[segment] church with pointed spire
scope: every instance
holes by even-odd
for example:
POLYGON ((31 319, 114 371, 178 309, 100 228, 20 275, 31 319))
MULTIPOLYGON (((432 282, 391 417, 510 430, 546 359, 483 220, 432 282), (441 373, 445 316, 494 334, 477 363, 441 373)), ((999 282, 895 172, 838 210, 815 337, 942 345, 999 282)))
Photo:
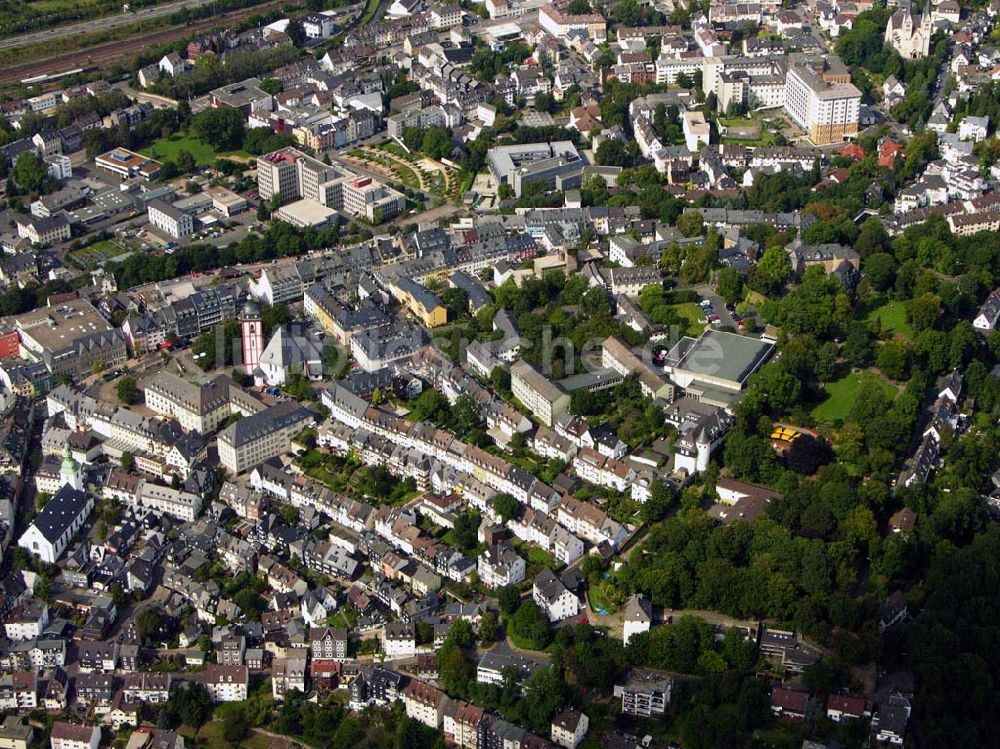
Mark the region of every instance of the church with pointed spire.
POLYGON ((925 57, 929 54, 931 41, 934 31, 930 0, 926 0, 925 7, 923 13, 918 15, 913 12, 912 1, 902 5, 893 13, 886 27, 884 38, 884 43, 895 48, 904 59, 913 60, 925 57))
POLYGON ((55 563, 67 548, 75 535, 83 526, 94 508, 94 497, 84 490, 84 482, 80 464, 74 458, 68 442, 64 447, 63 459, 60 469, 60 488, 45 504, 41 511, 36 515, 18 541, 18 545, 48 563, 55 563))

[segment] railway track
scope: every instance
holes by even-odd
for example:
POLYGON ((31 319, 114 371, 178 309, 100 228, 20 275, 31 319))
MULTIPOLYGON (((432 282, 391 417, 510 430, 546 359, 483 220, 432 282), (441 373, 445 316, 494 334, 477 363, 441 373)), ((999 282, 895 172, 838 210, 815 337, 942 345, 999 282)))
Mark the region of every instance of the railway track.
POLYGON ((256 15, 282 5, 280 0, 233 11, 192 23, 161 30, 133 38, 99 44, 86 48, 52 56, 20 65, 7 66, 0 70, 0 84, 16 83, 35 76, 48 75, 76 69, 106 68, 116 63, 131 60, 142 50, 183 37, 208 31, 219 26, 230 25, 249 16, 256 15))

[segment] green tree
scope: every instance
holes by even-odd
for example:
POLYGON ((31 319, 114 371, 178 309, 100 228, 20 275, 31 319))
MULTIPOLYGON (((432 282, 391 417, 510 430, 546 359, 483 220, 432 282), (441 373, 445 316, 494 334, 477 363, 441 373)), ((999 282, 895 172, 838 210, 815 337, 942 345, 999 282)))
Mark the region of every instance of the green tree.
POLYGON ((307 37, 303 26, 301 20, 297 19, 292 19, 288 24, 285 31, 294 46, 301 47, 305 42, 307 37))
POLYGON ((450 155, 453 148, 454 147, 449 132, 445 129, 441 127, 430 127, 423 131, 423 135, 421 141, 420 150, 426 155, 434 159, 438 159, 445 158, 450 155))
POLYGON ((854 321, 848 327, 843 353, 848 362, 853 366, 865 366, 870 362, 874 352, 873 334, 862 321, 854 321))
POLYGON ((509 585, 500 588, 497 593, 499 607, 502 614, 513 614, 518 608, 521 601, 520 594, 515 585, 509 585))
POLYGON ((889 237, 881 221, 873 217, 866 220, 862 225, 854 244, 854 248, 862 258, 867 258, 873 254, 886 252, 890 246, 889 237))
POLYGON ((439 680, 442 688, 449 693, 461 695, 466 693, 470 684, 475 681, 476 671, 475 665, 471 660, 460 648, 454 647, 446 648, 442 647, 438 653, 437 658, 439 680))
POLYGON ((942 312, 941 298, 934 294, 927 292, 907 302, 907 316, 914 331, 918 332, 933 328, 942 312))
POLYGON ((863 261, 863 267, 865 275, 870 285, 877 291, 884 291, 891 286, 896 277, 897 265, 895 258, 886 252, 876 252, 865 257, 863 261))
POLYGON ((136 616, 136 632, 139 637, 141 642, 147 645, 153 642, 155 636, 159 631, 161 624, 161 619, 159 611, 151 605, 142 609, 136 616))
POLYGON ((483 615, 480 621, 478 629, 478 636, 481 643, 485 646, 490 644, 496 640, 497 636, 498 623, 496 614, 491 611, 487 611, 483 615))
POLYGON ((551 724, 552 717, 565 703, 564 682, 552 667, 539 669, 529 677, 524 686, 524 701, 527 706, 527 714, 531 727, 539 734, 544 735, 551 724))
POLYGON ((530 599, 522 602, 510 621, 510 634, 521 646, 536 650, 543 650, 550 640, 550 633, 547 619, 542 614, 536 603, 530 599))
POLYGON ((477 511, 473 510, 469 510, 459 514, 456 518, 453 530, 453 535, 457 544, 461 550, 468 552, 474 550, 478 543, 478 529, 481 523, 481 514, 477 511))
POLYGON ((502 493, 493 498, 493 509, 502 520, 506 523, 515 518, 520 516, 522 508, 520 503, 511 495, 507 493, 502 493))
POLYGON ((736 269, 728 267, 723 267, 718 272, 716 278, 716 289, 719 295, 728 303, 734 304, 740 301, 743 295, 743 283, 741 275, 736 269))
POLYGON ((47 166, 40 156, 32 152, 26 152, 19 155, 11 173, 12 180, 23 190, 32 193, 39 191, 48 173, 47 166))
POLYGON ((208 720, 212 712, 212 701, 205 687, 198 683, 188 682, 178 686, 168 703, 173 703, 178 717, 184 724, 194 728, 199 728, 208 720))
POLYGON ((283 88, 281 81, 275 78, 265 78, 259 83, 259 88, 272 96, 282 92, 283 88))
POLYGON ((191 152, 185 149, 181 149, 178 153, 175 162, 179 174, 190 174, 194 172, 198 166, 195 158, 191 152))
POLYGON ((905 380, 909 372, 910 360, 910 349, 900 341, 892 340, 884 343, 879 349, 876 361, 877 366, 886 376, 899 381, 905 380))
POLYGON ((584 206, 599 206, 606 205, 608 200, 609 194, 606 182, 600 175, 591 175, 583 180, 581 187, 581 200, 584 206))
POLYGON ((628 167, 633 165, 635 161, 636 155, 631 143, 627 144, 615 138, 607 138, 600 143, 595 153, 595 159, 598 165, 607 166, 611 166, 628 167))
POLYGON ((767 295, 773 295, 782 288, 791 271, 790 262, 787 254, 782 247, 773 247, 766 250, 757 264, 753 269, 750 278, 750 286, 767 295))
POLYGON ((222 735, 224 740, 233 743, 237 743, 250 735, 250 731, 245 710, 242 705, 228 705, 223 717, 222 724, 222 735))
POLYGON ((469 303, 468 293, 463 289, 455 287, 450 287, 441 294, 441 301, 448 310, 448 314, 449 320, 455 320, 467 316, 469 311, 468 307, 469 303))
POLYGON ((293 525, 297 523, 299 519, 299 512, 297 508, 290 504, 282 504, 279 513, 283 521, 288 525, 293 525))
POLYGON ((242 613, 252 620, 258 619, 260 615, 266 608, 266 601, 254 589, 247 589, 241 590, 232 596, 232 602, 239 607, 242 613))
POLYGON ((125 376, 116 384, 116 393, 119 400, 128 405, 133 405, 139 403, 142 399, 142 395, 137 386, 136 379, 130 376, 125 376))
POLYGON ((693 237, 700 236, 704 229, 704 220, 700 211, 685 211, 677 220, 677 229, 686 237, 693 237))
POLYGON ((226 107, 224 108, 210 108, 202 111, 192 117, 192 126, 195 132, 199 137, 219 150, 236 150, 242 146, 245 133, 245 122, 241 110, 226 107))

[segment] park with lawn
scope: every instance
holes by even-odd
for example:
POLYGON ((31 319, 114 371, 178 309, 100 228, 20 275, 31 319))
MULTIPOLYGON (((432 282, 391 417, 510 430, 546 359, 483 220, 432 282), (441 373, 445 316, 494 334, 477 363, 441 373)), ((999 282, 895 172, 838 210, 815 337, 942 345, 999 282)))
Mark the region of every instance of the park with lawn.
POLYGON ((912 338, 913 330, 907 319, 906 307, 903 302, 896 301, 883 304, 874 308, 867 314, 865 321, 869 323, 878 323, 880 332, 884 334, 891 334, 908 339, 912 338))
POLYGON ((141 150, 143 154, 161 161, 177 162, 179 156, 182 151, 190 153, 194 159, 196 166, 201 167, 212 164, 219 157, 251 160, 253 156, 242 150, 220 152, 193 132, 185 130, 157 140, 149 148, 141 150))
POLYGON ((683 332, 685 335, 696 336, 700 335, 705 329, 705 312, 699 305, 693 302, 686 302, 670 306, 671 308, 678 316, 684 329, 683 332))
POLYGON ((817 423, 824 423, 831 424, 844 421, 848 418, 865 382, 872 382, 882 385, 891 396, 896 393, 896 387, 882 378, 875 372, 868 370, 853 370, 838 379, 823 385, 822 391, 826 396, 812 408, 810 413, 817 423))

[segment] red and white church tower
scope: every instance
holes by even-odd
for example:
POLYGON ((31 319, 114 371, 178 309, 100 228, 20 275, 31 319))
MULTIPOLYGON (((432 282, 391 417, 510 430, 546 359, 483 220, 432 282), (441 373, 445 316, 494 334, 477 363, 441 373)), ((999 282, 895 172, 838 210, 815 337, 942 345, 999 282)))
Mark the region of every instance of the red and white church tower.
POLYGON ((252 376, 259 364, 264 345, 263 338, 262 318, 259 305, 254 300, 248 300, 244 306, 240 318, 241 326, 243 371, 247 374, 252 376))

